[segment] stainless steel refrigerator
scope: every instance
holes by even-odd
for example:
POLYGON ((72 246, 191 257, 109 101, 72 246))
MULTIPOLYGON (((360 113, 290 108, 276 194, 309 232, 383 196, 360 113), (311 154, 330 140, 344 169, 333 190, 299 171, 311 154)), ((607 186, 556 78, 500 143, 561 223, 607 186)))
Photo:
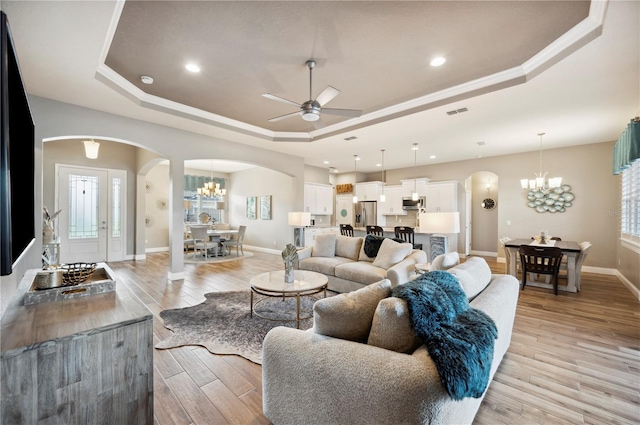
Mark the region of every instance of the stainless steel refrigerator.
POLYGON ((364 227, 368 225, 377 225, 377 201, 360 201, 355 205, 355 209, 354 213, 355 217, 355 227, 364 227))

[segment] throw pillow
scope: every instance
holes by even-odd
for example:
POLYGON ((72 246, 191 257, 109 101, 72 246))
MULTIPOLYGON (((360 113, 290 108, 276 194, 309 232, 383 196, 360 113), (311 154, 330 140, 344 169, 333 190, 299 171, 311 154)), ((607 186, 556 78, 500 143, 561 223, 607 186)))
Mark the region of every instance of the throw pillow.
POLYGON ((335 257, 336 241, 336 234, 322 234, 315 237, 314 242, 312 248, 312 257, 335 257))
POLYGON ((337 235, 336 242, 336 251, 335 256, 347 258, 357 261, 359 256, 360 251, 363 239, 362 237, 350 237, 341 235, 337 235))
POLYGON ((381 236, 373 235, 366 235, 364 239, 364 245, 363 247, 365 255, 371 258, 375 258, 378 254, 379 249, 384 239, 390 239, 396 242, 400 243, 404 243, 405 241, 401 239, 395 238, 386 238, 381 236))
POLYGON ((455 265, 459 264, 459 256, 458 252, 451 252, 439 255, 434 258, 431 264, 431 270, 447 270, 455 265))
POLYGON ((318 300, 313 307, 314 332, 320 334, 342 339, 361 342, 366 342, 370 331, 373 317, 379 301, 389 296, 391 289, 391 281, 385 279, 354 291, 318 300))
POLYGON ((411 353, 423 343, 418 337, 413 329, 406 301, 396 297, 389 297, 380 301, 376 309, 373 319, 371 329, 367 343, 379 347, 397 352, 406 353, 411 353))
POLYGON ((378 254, 373 262, 373 265, 384 269, 388 269, 401 261, 412 252, 413 248, 412 243, 399 243, 387 238, 382 242, 378 254))

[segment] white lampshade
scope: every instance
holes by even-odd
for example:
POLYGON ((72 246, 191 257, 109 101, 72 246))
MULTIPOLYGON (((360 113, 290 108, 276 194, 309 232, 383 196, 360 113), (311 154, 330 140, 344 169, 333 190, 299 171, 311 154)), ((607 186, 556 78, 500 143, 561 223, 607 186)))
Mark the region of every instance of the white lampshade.
POLYGON ((299 227, 310 226, 311 214, 306 212, 288 212, 288 224, 292 226, 297 226, 299 227))
POLYGON ((98 154, 100 143, 99 143, 92 140, 90 141, 84 141, 85 153, 86 157, 90 159, 96 159, 98 158, 98 154))
POLYGON ((419 213, 419 232, 427 234, 451 234, 460 232, 460 221, 458 212, 441 212, 437 213, 419 213))

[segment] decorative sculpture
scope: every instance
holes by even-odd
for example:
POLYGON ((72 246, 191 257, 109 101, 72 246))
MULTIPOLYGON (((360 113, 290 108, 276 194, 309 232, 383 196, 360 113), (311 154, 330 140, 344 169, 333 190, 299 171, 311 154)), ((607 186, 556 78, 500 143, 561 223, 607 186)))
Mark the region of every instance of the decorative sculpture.
POLYGON ((62 212, 59 210, 52 215, 49 214, 47 207, 43 207, 43 243, 51 243, 55 238, 54 219, 62 212))
POLYGON ((285 249, 282 252, 282 257, 284 261, 285 271, 285 283, 294 283, 294 268, 297 267, 298 259, 298 255, 296 247, 292 244, 287 244, 285 249))

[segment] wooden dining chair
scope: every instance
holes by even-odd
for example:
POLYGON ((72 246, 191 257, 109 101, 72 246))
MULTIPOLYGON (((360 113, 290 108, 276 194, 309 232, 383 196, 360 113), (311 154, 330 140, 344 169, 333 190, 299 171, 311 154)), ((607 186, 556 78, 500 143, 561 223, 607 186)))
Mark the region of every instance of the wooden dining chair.
POLYGON ((558 278, 560 265, 563 255, 561 249, 556 247, 541 247, 526 245, 521 245, 519 249, 519 254, 522 267, 522 291, 525 287, 527 279, 527 273, 533 273, 539 275, 550 275, 553 279, 554 294, 558 295, 558 278))
POLYGON ((381 226, 373 225, 367 225, 366 228, 366 234, 370 234, 378 236, 384 236, 383 233, 383 229, 381 226))
POLYGON ((353 237, 354 235, 354 231, 353 226, 352 226, 348 224, 340 224, 340 231, 341 235, 353 237))
POLYGON ((395 236, 397 239, 401 239, 413 245, 414 249, 418 249, 422 250, 422 244, 414 244, 414 229, 410 227, 402 226, 395 226, 394 229, 395 236))

